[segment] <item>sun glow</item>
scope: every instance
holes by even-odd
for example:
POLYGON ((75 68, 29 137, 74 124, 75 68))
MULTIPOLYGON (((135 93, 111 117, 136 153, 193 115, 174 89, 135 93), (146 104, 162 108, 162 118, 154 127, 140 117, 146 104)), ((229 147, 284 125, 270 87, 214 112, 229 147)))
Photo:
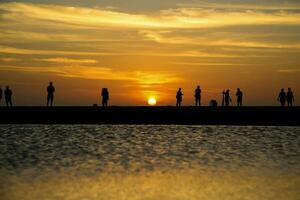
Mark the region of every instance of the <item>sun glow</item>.
POLYGON ((156 105, 157 101, 155 97, 149 97, 148 102, 149 105, 152 106, 156 105))

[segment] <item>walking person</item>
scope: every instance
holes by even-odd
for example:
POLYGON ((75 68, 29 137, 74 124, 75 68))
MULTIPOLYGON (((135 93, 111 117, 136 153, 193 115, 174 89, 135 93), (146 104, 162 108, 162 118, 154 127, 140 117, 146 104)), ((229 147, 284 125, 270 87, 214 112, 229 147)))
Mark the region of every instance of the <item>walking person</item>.
POLYGON ((286 102, 286 94, 283 88, 282 88, 279 94, 277 99, 280 103, 282 107, 284 107, 286 102))
POLYGON ((239 89, 241 88, 237 88, 236 97, 237 95, 237 106, 240 107, 242 106, 243 94, 243 92, 239 89))
POLYGON ((197 107, 197 105, 201 106, 201 92, 202 92, 200 88, 200 86, 196 86, 198 87, 195 89, 195 96, 194 94, 195 100, 195 104, 197 107))
POLYGON ((102 95, 102 105, 103 107, 107 107, 109 98, 109 93, 107 88, 102 88, 101 97, 102 95))
POLYGON ((52 82, 50 82, 48 87, 47 88, 48 95, 47 96, 47 106, 53 106, 53 102, 54 98, 55 87, 54 87, 52 82))
POLYGON ((183 94, 181 90, 181 88, 179 88, 178 92, 177 90, 176 99, 177 99, 176 106, 179 107, 181 106, 182 98, 183 94))
POLYGON ((293 91, 292 93, 291 88, 288 88, 288 91, 286 95, 287 103, 289 107, 292 107, 293 106, 294 98, 293 91))
POLYGON ((13 106, 12 101, 12 93, 13 95, 11 88, 10 90, 9 86, 6 86, 6 90, 4 91, 6 104, 7 107, 10 106, 12 107, 13 106))
POLYGON ((230 95, 230 91, 231 90, 227 89, 224 95, 225 97, 225 106, 228 107, 231 101, 232 101, 230 95))
POLYGON ((1 101, 3 96, 3 92, 1 86, 0 87, 0 104, 1 106, 1 101))

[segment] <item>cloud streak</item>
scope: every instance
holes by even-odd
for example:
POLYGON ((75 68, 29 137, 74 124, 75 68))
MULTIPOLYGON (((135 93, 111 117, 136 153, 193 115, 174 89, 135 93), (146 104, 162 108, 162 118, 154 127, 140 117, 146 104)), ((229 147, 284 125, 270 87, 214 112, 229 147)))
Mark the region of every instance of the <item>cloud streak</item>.
POLYGON ((21 72, 38 73, 53 74, 59 76, 70 78, 75 78, 88 79, 99 80, 122 81, 129 81, 134 82, 142 86, 148 86, 153 85, 166 84, 180 81, 181 79, 175 74, 170 73, 161 71, 159 72, 134 71, 123 71, 113 70, 112 68, 102 67, 78 66, 71 66, 49 67, 45 67, 15 66, 1 66, 0 71, 14 71, 21 72))
POLYGON ((2 19, 11 20, 25 20, 23 19, 37 20, 41 22, 52 22, 71 25, 80 28, 99 28, 104 26, 108 27, 139 28, 175 28, 179 29, 192 28, 204 28, 236 25, 267 24, 300 24, 300 14, 298 13, 279 10, 278 12, 273 12, 269 13, 256 11, 240 11, 228 12, 220 10, 216 10, 199 8, 181 8, 165 10, 152 14, 136 14, 98 9, 78 7, 70 7, 53 5, 37 4, 13 3, 2 3, 0 6, 0 10, 2 10, 2 19))

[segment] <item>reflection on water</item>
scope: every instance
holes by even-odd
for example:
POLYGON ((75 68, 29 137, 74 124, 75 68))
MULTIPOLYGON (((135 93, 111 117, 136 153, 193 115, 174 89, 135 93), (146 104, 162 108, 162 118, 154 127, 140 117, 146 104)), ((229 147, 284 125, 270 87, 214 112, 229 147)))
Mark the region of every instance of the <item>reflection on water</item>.
POLYGON ((117 126, 101 125, 0 125, 0 199, 68 199, 77 200, 81 199, 126 200, 156 200, 231 199, 300 199, 300 127, 254 127, 220 126, 138 126, 121 125, 117 126))

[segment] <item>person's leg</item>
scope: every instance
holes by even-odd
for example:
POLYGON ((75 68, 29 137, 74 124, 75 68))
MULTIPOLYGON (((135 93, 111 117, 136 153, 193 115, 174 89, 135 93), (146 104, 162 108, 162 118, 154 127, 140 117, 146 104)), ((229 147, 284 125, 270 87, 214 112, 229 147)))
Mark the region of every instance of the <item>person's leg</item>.
POLYGON ((50 96, 48 94, 47 99, 47 108, 49 106, 50 96))
POLYGON ((53 105, 54 96, 52 95, 50 100, 51 104, 51 108, 53 105))

